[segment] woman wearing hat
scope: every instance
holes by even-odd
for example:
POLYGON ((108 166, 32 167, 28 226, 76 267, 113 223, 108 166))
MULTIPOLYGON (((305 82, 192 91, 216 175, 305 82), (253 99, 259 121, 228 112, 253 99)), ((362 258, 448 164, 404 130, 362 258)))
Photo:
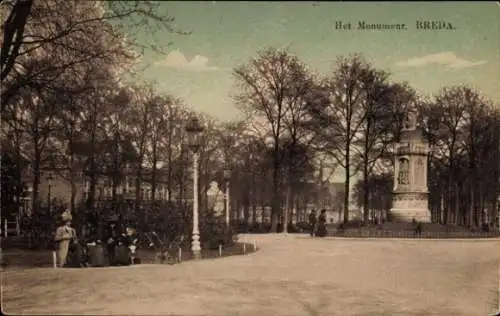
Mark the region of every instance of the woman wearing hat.
POLYGON ((55 240, 57 244, 56 252, 57 258, 57 263, 58 267, 62 267, 65 265, 68 252, 71 241, 76 238, 76 234, 75 230, 71 227, 71 223, 72 217, 70 212, 71 211, 67 210, 61 215, 62 225, 57 228, 56 233, 55 240))

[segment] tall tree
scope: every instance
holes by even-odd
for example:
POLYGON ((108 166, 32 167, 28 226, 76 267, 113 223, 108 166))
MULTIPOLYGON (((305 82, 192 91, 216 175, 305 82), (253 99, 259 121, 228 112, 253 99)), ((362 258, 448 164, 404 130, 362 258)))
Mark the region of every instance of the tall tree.
MULTIPOLYGON (((17 62, 39 48, 65 49, 69 54, 76 54, 81 56, 83 52, 91 59, 101 58, 105 52, 90 45, 84 51, 73 45, 61 45, 68 38, 80 37, 82 39, 91 35, 88 31, 103 34, 123 40, 120 34, 127 33, 127 46, 134 46, 138 52, 148 48, 161 53, 164 47, 158 44, 156 36, 158 30, 165 30, 174 34, 190 34, 178 30, 174 25, 174 19, 162 8, 161 3, 152 1, 126 1, 98 2, 50 0, 46 1, 22 0, 6 0, 1 2, 1 9, 6 18, 3 25, 4 37, 2 42, 0 59, 2 84, 15 70, 17 62), (146 32, 151 36, 151 42, 137 41, 137 35, 146 32)), ((8 98, 14 95, 19 88, 28 83, 28 80, 22 80, 2 91, 2 109, 8 98)), ((72 67, 84 59, 80 59, 64 65, 58 65, 58 68, 72 67)), ((113 44, 108 46, 107 52, 114 50, 113 44)))
POLYGON ((453 223, 457 223, 459 206, 457 203, 458 192, 456 179, 460 173, 460 168, 464 158, 466 135, 464 132, 464 127, 467 121, 467 114, 466 107, 460 95, 460 90, 452 87, 442 89, 435 97, 432 103, 422 105, 422 114, 424 117, 424 128, 428 139, 433 149, 433 158, 440 168, 444 168, 447 175, 446 192, 446 200, 444 212, 444 224, 453 223))
POLYGON ((273 180, 273 200, 271 222, 273 232, 277 227, 278 216, 281 210, 281 192, 283 159, 280 147, 286 132, 284 122, 284 118, 289 110, 304 93, 304 89, 300 88, 304 83, 305 66, 294 56, 284 50, 270 48, 260 52, 258 57, 253 59, 245 65, 239 67, 234 70, 234 75, 240 88, 240 93, 236 96, 236 100, 245 110, 265 121, 273 144, 272 154, 273 158, 272 176, 273 180))
MULTIPOLYGON (((332 75, 320 84, 318 96, 309 109, 313 124, 310 126, 318 131, 318 145, 321 150, 333 158, 344 171, 344 180, 345 191, 344 202, 344 224, 349 221, 349 204, 351 177, 358 172, 362 164, 356 156, 359 152, 358 147, 360 143, 369 148, 374 146, 376 137, 366 137, 363 143, 363 132, 368 131, 369 136, 373 134, 373 118, 367 119, 375 111, 371 111, 373 104, 379 104, 374 102, 379 96, 382 85, 386 79, 387 75, 374 69, 360 55, 354 55, 350 57, 342 57, 337 60, 336 67, 332 75), (366 129, 368 122, 372 123, 369 129, 366 129)), ((365 162, 370 162, 369 149, 365 157, 365 162)))

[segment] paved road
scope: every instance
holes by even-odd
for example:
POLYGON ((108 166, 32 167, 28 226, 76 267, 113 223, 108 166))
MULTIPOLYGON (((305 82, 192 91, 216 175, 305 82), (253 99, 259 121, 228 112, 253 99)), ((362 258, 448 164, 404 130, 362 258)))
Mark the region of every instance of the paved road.
POLYGON ((500 258, 500 240, 475 241, 427 240, 380 240, 312 239, 305 235, 248 235, 248 240, 256 239, 261 250, 251 255, 189 262, 174 266, 156 265, 140 265, 132 267, 83 269, 38 269, 5 272, 3 280, 3 308, 6 313, 71 314, 213 315, 218 316, 241 315, 246 316, 287 315, 450 315, 459 316, 488 315, 498 298, 496 293, 500 258))

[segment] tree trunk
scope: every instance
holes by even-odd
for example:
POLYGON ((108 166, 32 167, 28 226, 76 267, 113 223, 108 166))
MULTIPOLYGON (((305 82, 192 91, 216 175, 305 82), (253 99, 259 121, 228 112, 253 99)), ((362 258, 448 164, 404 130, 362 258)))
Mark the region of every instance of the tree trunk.
POLYGON ((287 227, 288 225, 289 220, 290 196, 290 186, 288 183, 287 186, 285 197, 285 204, 283 218, 283 233, 287 233, 288 231, 287 227))
MULTIPOLYGON (((281 206, 279 187, 280 182, 279 179, 279 169, 280 165, 277 156, 279 153, 276 153, 274 158, 273 177, 273 193, 271 209, 271 232, 277 232, 278 216, 279 211, 280 213, 280 204, 281 206)), ((277 152, 278 148, 275 148, 276 152, 277 152)))
POLYGON ((34 156, 33 167, 33 180, 32 184, 33 188, 32 203, 32 210, 33 214, 36 214, 39 210, 38 205, 39 207, 39 189, 41 166, 41 153, 38 147, 38 140, 36 140, 34 156))
POLYGON ((454 225, 458 225, 458 221, 460 212, 460 187, 458 183, 455 183, 455 200, 454 215, 455 213, 454 220, 454 225))
POLYGON ((168 157, 168 166, 167 173, 168 171, 167 186, 167 200, 169 204, 171 203, 172 199, 172 154, 171 141, 171 137, 170 135, 172 131, 170 129, 168 144, 168 153, 167 151, 168 157))
MULTIPOLYGON (((346 174, 344 186, 345 193, 344 198, 344 203, 343 222, 345 224, 349 222, 349 201, 350 181, 350 172, 349 167, 345 168, 345 170, 346 174)), ((350 160, 346 156, 346 161, 350 160)), ((350 166, 349 165, 347 162, 347 166, 350 166)))
POLYGON ((370 205, 369 201, 370 191, 369 184, 368 165, 368 161, 365 160, 364 164, 363 173, 363 211, 364 209, 363 216, 363 225, 366 226, 369 224, 369 217, 370 205))
POLYGON ((475 201, 475 194, 474 189, 475 191, 474 183, 470 177, 469 192, 469 204, 467 220, 467 225, 470 227, 475 226, 475 223, 474 218, 476 214, 475 207, 476 206, 475 201))
POLYGON ((249 219, 250 211, 248 203, 245 203, 244 208, 244 218, 246 230, 247 233, 248 231, 249 223, 249 219))
POLYGON ((94 209, 95 200, 96 186, 97 179, 96 176, 96 164, 95 159, 96 139, 96 135, 95 126, 93 126, 91 132, 89 160, 89 175, 90 181, 89 186, 90 186, 87 199, 87 209, 94 209))
POLYGON ((139 162, 137 168, 136 172, 135 185, 135 211, 139 213, 141 201, 141 192, 142 172, 142 167, 141 162, 139 162))
POLYGON ((452 209, 453 201, 452 190, 453 186, 451 185, 453 184, 452 171, 450 167, 448 179, 447 197, 447 201, 444 214, 444 225, 448 225, 450 220, 450 216, 452 212, 451 207, 452 209))
POLYGON ((154 206, 156 197, 157 179, 157 148, 156 141, 155 139, 153 143, 152 154, 152 172, 151 187, 152 189, 151 196, 152 203, 154 206))
POLYGON ((484 222, 485 224, 484 214, 484 210, 485 202, 483 185, 481 182, 479 185, 479 206, 480 207, 476 208, 475 217, 476 227, 481 227, 484 222))

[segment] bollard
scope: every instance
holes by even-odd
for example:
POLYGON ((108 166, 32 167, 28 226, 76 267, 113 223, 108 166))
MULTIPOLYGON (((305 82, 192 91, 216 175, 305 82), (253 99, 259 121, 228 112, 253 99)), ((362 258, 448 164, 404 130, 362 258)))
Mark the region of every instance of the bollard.
POLYGON ((218 251, 219 249, 219 257, 223 256, 222 255, 222 244, 219 244, 218 251))
POLYGON ((243 253, 245 256, 246 252, 246 242, 244 242, 243 245, 243 253))
POLYGON ((178 262, 180 263, 182 260, 182 249, 180 246, 178 249, 178 262))
POLYGON ((52 258, 53 264, 53 268, 57 268, 57 260, 56 251, 52 251, 52 258))
POLYGON ((253 242, 253 247, 254 253, 257 249, 257 244, 255 239, 253 242))

